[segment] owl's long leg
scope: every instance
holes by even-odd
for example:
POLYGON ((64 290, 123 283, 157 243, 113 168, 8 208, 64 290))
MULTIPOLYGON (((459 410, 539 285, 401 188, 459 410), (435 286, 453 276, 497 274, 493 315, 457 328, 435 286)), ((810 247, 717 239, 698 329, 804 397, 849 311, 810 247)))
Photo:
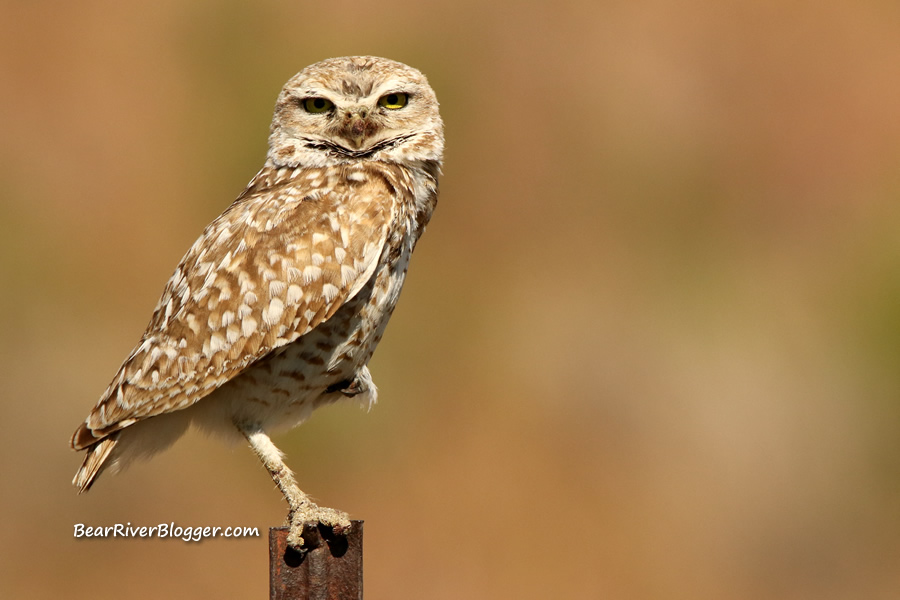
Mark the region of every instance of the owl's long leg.
POLYGON ((298 550, 302 548, 304 541, 302 536, 303 526, 320 523, 332 527, 336 534, 349 531, 350 523, 348 514, 330 508, 320 507, 313 503, 307 495, 299 489, 292 472, 284 462, 282 453, 274 444, 265 432, 258 426, 234 423, 249 442, 251 447, 281 491, 290 508, 288 518, 291 530, 287 539, 288 545, 298 550))

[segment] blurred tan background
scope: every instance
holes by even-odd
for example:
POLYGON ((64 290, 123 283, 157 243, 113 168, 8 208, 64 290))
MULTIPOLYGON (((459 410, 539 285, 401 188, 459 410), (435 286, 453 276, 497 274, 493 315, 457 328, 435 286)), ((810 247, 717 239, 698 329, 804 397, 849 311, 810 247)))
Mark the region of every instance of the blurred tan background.
POLYGON ((552 598, 826 599, 900 597, 900 7, 885 1, 495 2, 183 2, 5 2, 0 4, 0 388, 2 475, 0 490, 0 596, 7 598, 267 598, 266 528, 283 520, 285 504, 250 451, 191 434, 162 456, 77 496, 69 483, 80 460, 66 443, 142 332, 167 278, 202 228, 231 202, 262 163, 273 102, 283 82, 311 62, 332 56, 375 53, 409 63, 424 71, 437 91, 448 133, 440 206, 419 248, 400 304, 372 366, 382 400, 369 414, 350 404, 322 409, 305 426, 277 439, 306 491, 365 520, 366 596, 371 599, 552 598), (261 539, 203 541, 73 540, 73 524, 169 523, 259 526, 261 539))

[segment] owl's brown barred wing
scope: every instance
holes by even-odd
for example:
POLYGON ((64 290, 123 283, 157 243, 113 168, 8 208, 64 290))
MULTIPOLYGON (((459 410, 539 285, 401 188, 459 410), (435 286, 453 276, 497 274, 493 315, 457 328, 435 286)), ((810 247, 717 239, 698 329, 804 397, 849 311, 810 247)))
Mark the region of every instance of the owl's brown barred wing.
POLYGON ((189 407, 277 348, 293 342, 329 318, 361 289, 375 271, 385 245, 396 206, 393 188, 373 168, 360 169, 346 177, 340 168, 262 170, 242 196, 208 227, 186 255, 165 288, 148 329, 94 409, 72 438, 72 447, 80 450, 139 420, 189 407))

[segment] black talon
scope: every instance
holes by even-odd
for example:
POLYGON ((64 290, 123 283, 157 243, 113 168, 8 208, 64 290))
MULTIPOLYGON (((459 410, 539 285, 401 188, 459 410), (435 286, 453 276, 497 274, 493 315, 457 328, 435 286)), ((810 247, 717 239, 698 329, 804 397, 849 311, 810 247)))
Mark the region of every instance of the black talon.
POLYGON ((298 567, 303 561, 307 552, 303 549, 298 549, 288 546, 285 551, 283 558, 286 565, 292 568, 298 567))
POLYGON ((351 397, 367 391, 366 385, 361 381, 359 377, 355 377, 352 379, 346 379, 333 384, 326 388, 326 393, 330 393, 339 392, 346 396, 351 397))

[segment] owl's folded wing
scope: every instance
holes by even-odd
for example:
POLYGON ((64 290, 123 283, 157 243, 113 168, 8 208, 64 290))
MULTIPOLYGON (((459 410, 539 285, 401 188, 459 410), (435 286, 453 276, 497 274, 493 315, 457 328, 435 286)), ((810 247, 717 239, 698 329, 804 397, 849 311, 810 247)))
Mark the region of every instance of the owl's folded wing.
POLYGON ((379 263, 396 211, 396 193, 382 177, 361 171, 355 178, 336 180, 321 169, 261 170, 243 195, 224 213, 209 225, 185 256, 167 284, 145 334, 122 366, 103 396, 70 441, 73 449, 82 449, 140 420, 189 407, 276 349, 299 338, 328 319, 368 282, 379 263))

